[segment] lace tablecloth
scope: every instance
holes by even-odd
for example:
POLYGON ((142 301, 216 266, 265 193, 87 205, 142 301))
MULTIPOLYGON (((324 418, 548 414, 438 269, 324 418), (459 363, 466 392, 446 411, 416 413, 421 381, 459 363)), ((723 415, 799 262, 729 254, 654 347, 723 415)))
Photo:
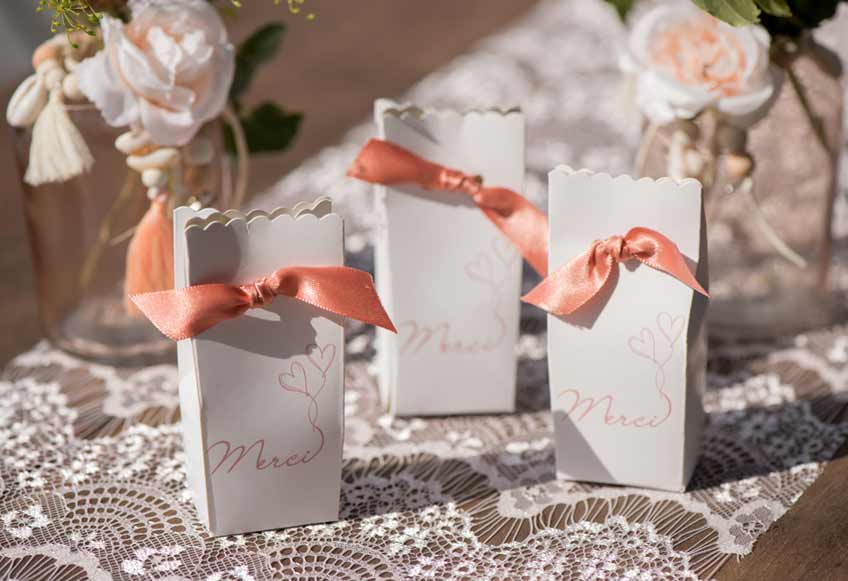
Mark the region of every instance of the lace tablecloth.
MULTIPOLYGON (((848 328, 834 328, 765 344, 712 344, 706 408, 708 419, 702 456, 688 493, 680 494, 556 481, 547 395, 543 318, 526 311, 519 348, 519 413, 509 415, 397 420, 382 414, 370 365, 373 353, 371 332, 355 325, 348 332, 345 462, 341 503, 342 519, 338 523, 212 539, 198 521, 185 483, 175 369, 167 365, 137 369, 119 369, 82 362, 42 344, 15 359, 4 371, 0 383, 0 579, 351 579, 588 579, 680 580, 710 577, 727 558, 749 554, 755 541, 813 482, 848 434, 843 412, 848 401, 848 328)), ((611 44, 623 34, 613 15, 596 0, 547 0, 511 29, 487 41, 414 87, 407 97, 422 103, 453 106, 520 103, 530 120, 529 195, 542 204, 544 172, 559 162, 613 172, 627 171, 637 136, 617 98, 618 76, 611 44)), ((352 263, 369 267, 370 196, 368 189, 340 176, 371 129, 364 124, 289 176, 259 202, 267 207, 320 193, 333 195, 347 216, 352 263)))

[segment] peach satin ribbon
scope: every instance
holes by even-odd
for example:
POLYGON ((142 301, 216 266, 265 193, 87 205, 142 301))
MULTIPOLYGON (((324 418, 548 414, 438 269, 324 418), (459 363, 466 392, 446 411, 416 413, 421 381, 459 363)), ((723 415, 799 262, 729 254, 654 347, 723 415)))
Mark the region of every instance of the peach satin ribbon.
POLYGON ((348 318, 354 319, 396 332, 394 325, 386 313, 375 290, 370 273, 347 267, 316 267, 294 266, 281 268, 270 275, 251 283, 238 286, 225 284, 206 284, 171 290, 133 295, 129 297, 148 319, 165 335, 176 341, 193 337, 225 320, 235 318, 252 308, 260 308, 268 304, 277 296, 286 296, 348 318))
POLYGON ((434 163, 420 157, 408 150, 390 142, 372 138, 364 146, 348 171, 348 176, 368 182, 390 186, 404 183, 417 185, 425 189, 458 192, 468 195, 483 212, 508 238, 532 267, 543 277, 547 273, 548 222, 546 216, 524 197, 509 189, 496 187, 484 187, 481 176, 473 176, 434 163))
POLYGON ((657 231, 642 227, 634 227, 623 236, 613 236, 604 240, 595 240, 587 251, 577 256, 547 277, 537 286, 523 297, 523 301, 556 315, 566 315, 574 313, 591 299, 609 282, 615 264, 636 259, 644 264, 673 276, 694 290, 705 296, 710 297, 690 271, 676 244, 657 231))

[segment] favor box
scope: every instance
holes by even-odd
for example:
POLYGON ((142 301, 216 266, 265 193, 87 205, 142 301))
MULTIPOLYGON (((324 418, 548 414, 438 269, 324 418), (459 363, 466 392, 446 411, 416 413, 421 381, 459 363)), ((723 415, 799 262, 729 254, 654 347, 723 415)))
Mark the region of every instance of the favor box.
MULTIPOLYGON (((591 301, 569 316, 548 316, 548 343, 550 394, 555 435, 555 453, 558 474, 565 479, 631 485, 674 491, 684 491, 697 461, 703 424, 702 395, 705 384, 706 349, 703 320, 708 299, 670 275, 633 260, 614 265, 610 282, 591 301)), ((666 178, 658 181, 577 171, 562 166, 549 173, 550 269, 556 269, 587 250, 594 241, 625 234, 634 226, 654 229, 674 242, 703 288, 707 287, 707 250, 700 183, 692 179, 679 183, 666 178)))
MULTIPOLYGON (((514 411, 515 402, 516 368, 515 344, 518 336, 522 262, 520 254, 468 196, 456 192, 426 191, 414 185, 376 187, 377 234, 375 245, 376 288, 398 330, 397 335, 378 329, 378 378, 382 398, 391 413, 399 415, 437 415, 514 411)), ((374 106, 378 137, 394 143, 430 161, 482 177, 485 184, 523 191, 525 156, 525 120, 519 109, 464 112, 425 110, 381 100, 374 106)))
MULTIPOLYGON (((280 296, 263 308, 254 308, 177 345, 180 382, 180 402, 189 483, 200 517, 215 536, 337 520, 339 511, 343 432, 343 327, 341 318, 299 301, 280 296)), ((286 266, 343 266, 343 223, 326 198, 312 204, 270 212, 237 213, 179 208, 174 212, 175 288, 210 283, 247 284, 286 266)))

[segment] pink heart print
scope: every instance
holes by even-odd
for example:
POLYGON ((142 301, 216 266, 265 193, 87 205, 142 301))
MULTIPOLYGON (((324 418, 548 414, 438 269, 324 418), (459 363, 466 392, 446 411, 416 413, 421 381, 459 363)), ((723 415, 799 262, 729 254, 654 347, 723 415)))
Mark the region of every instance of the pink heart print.
POLYGON ((499 261, 506 266, 510 266, 514 264, 519 255, 510 241, 502 237, 499 237, 492 240, 492 248, 499 261))
POLYGON ((670 345, 674 345, 680 337, 683 331, 685 321, 683 316, 672 317, 669 313, 662 312, 657 317, 657 324, 658 328, 670 345))
POLYGON ((308 395, 308 384, 306 371, 302 364, 298 362, 292 362, 289 372, 284 372, 279 375, 279 382, 282 388, 288 391, 308 395))
POLYGON ((315 344, 309 345, 307 348, 307 357, 311 364, 324 375, 327 374, 334 361, 336 353, 336 349, 335 345, 331 343, 322 348, 315 344))
POLYGON ((648 328, 642 328, 638 337, 633 336, 628 339, 628 343, 629 349, 636 355, 651 360, 655 360, 655 340, 654 335, 648 328))
POLYGON ((470 278, 486 283, 494 283, 494 275, 492 262, 488 254, 481 253, 473 260, 465 265, 465 271, 470 278))

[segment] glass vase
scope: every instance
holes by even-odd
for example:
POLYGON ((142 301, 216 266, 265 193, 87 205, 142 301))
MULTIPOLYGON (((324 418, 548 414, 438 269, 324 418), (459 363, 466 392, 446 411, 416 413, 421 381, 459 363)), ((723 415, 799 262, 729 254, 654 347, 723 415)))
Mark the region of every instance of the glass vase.
POLYGON ((723 126, 708 112, 691 121, 676 122, 666 126, 645 128, 637 173, 653 177, 675 174, 672 168, 687 151, 696 153, 697 165, 695 173, 703 183, 708 235, 711 303, 708 317, 710 333, 713 337, 746 340, 790 335, 832 323, 845 315, 837 294, 846 285, 833 228, 842 130, 843 93, 841 85, 842 68, 838 56, 807 35, 801 38, 775 40, 772 59, 784 70, 784 78, 774 103, 764 118, 746 132, 723 126), (752 166, 748 179, 738 179, 752 166))
MULTIPOLYGON (((46 337, 58 347, 75 355, 104 363, 141 365, 166 361, 173 357, 174 343, 165 337, 144 317, 125 308, 124 287, 126 254, 134 229, 150 204, 139 174, 128 168, 125 155, 115 148, 115 139, 127 129, 110 128, 92 105, 66 106, 70 117, 84 137, 95 161, 92 170, 67 182, 32 186, 21 180, 26 218, 34 268, 41 324, 46 337)), ((205 164, 196 166, 183 162, 178 174, 181 184, 168 188, 181 193, 171 195, 171 207, 195 202, 226 208, 230 205, 231 191, 228 167, 222 154, 219 123, 211 123, 201 129, 200 135, 209 139, 214 146, 211 161, 207 150, 205 164)), ((24 175, 28 162, 31 130, 15 130, 15 149, 20 177, 24 175)))

